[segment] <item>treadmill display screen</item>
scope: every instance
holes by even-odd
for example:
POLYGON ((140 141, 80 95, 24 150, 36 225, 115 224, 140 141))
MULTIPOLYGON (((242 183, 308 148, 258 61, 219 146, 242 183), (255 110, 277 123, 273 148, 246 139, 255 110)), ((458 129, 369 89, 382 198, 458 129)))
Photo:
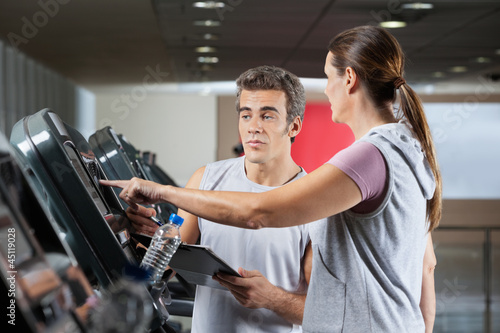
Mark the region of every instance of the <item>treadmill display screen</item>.
MULTIPOLYGON (((103 199, 97 189, 95 181, 98 181, 98 178, 94 180, 91 179, 89 173, 83 163, 84 163, 82 159, 74 148, 67 144, 64 145, 64 146, 69 157, 72 165, 77 172, 94 202, 103 216, 107 215, 110 213, 103 199)), ((97 177, 97 175, 93 175, 93 177, 97 177)))

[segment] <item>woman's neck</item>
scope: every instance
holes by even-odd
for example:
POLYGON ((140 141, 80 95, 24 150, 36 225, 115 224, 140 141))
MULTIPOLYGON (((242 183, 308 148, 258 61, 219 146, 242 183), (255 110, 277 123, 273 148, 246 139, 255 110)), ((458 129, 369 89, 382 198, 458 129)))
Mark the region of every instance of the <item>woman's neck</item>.
POLYGON ((375 107, 371 101, 366 98, 360 98, 353 106, 353 116, 348 124, 352 130, 356 140, 361 138, 373 128, 384 124, 397 122, 392 110, 392 103, 388 103, 385 110, 380 110, 375 107))

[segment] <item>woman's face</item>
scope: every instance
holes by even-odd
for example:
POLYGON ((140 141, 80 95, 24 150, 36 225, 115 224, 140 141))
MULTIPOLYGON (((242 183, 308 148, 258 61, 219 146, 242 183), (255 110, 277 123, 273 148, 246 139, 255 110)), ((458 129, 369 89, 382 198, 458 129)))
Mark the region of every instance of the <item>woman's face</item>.
POLYGON ((328 80, 327 85, 324 92, 328 98, 329 102, 331 105, 332 114, 332 118, 333 122, 340 123, 344 123, 346 120, 346 97, 347 97, 345 84, 345 76, 339 76, 337 73, 337 69, 333 67, 332 62, 333 54, 329 52, 326 58, 324 70, 328 80))

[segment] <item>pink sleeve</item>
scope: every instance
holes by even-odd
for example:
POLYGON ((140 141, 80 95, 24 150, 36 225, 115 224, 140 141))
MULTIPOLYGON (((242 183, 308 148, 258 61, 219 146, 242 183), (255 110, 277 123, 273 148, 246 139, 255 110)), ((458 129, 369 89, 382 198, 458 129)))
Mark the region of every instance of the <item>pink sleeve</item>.
POLYGON ((362 195, 362 202, 367 204, 363 210, 373 211, 372 206, 375 205, 375 208, 384 200, 387 174, 385 159, 382 154, 373 144, 366 142, 358 142, 339 152, 327 162, 337 167, 345 173, 356 183, 360 190, 362 195))

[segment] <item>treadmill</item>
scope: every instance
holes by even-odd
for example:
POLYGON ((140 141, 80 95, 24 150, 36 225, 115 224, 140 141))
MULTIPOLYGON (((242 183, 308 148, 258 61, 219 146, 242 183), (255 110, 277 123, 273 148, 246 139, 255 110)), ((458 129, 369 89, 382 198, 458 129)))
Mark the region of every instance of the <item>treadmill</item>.
MULTIPOLYGON (((89 144, 79 132, 65 123, 51 109, 44 109, 34 114, 26 117, 14 124, 10 140, 25 172, 35 185, 35 189, 42 198, 57 224, 58 231, 67 242, 80 265, 93 285, 102 290, 112 289, 116 282, 127 277, 127 272, 130 267, 137 267, 142 259, 136 250, 137 244, 131 235, 134 231, 115 192, 110 188, 99 184, 99 179, 109 179, 89 144)), ((150 329, 171 330, 166 323, 169 315, 165 307, 169 300, 168 290, 163 286, 149 286, 149 292, 155 311, 155 315, 150 329)), ((148 288, 145 283, 142 288, 148 288)))

